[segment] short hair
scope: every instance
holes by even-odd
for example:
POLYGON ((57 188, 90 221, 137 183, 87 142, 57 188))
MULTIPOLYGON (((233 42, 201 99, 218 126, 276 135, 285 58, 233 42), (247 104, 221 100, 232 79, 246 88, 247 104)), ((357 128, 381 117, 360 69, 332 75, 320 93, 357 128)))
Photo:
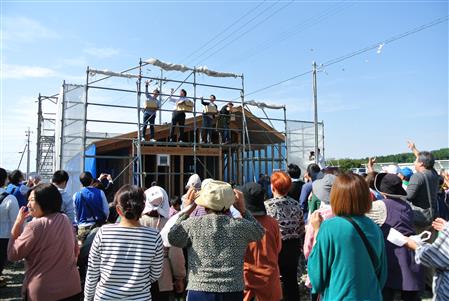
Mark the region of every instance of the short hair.
POLYGON ((341 174, 342 174, 341 170, 337 167, 327 166, 329 167, 324 168, 322 171, 323 174, 332 174, 336 176, 340 175, 341 174))
POLYGON ((181 89, 181 92, 183 92, 185 98, 187 95, 187 93, 185 89, 181 89))
POLYGON ((334 215, 340 216, 363 215, 371 210, 372 204, 370 197, 370 193, 368 185, 362 176, 351 173, 343 174, 337 177, 332 187, 330 195, 330 202, 334 215))
POLYGON ((272 174, 270 179, 272 187, 280 194, 282 195, 286 195, 289 191, 291 187, 291 183, 292 183, 290 176, 285 172, 281 171, 277 171, 272 174))
POLYGON ((138 220, 141 216, 145 206, 145 195, 143 189, 139 187, 132 185, 126 184, 119 189, 115 195, 114 200, 114 204, 120 207, 123 214, 126 219, 133 220, 138 220))
POLYGON ((34 196, 35 200, 39 205, 45 216, 46 215, 61 211, 62 202, 62 198, 60 193, 56 186, 50 183, 42 183, 35 186, 29 190, 27 194, 28 199, 32 191, 34 191, 34 196))
POLYGON ((214 98, 212 99, 216 100, 216 97, 213 93, 212 95, 211 93, 210 98, 214 98))
POLYGON ((318 164, 314 163, 312 163, 307 166, 307 172, 309 175, 309 176, 313 177, 317 175, 321 170, 321 169, 318 164))
POLYGON ((6 170, 2 168, 0 168, 0 187, 3 187, 5 185, 7 177, 8 176, 6 170))
POLYGON ((87 171, 86 172, 82 172, 80 175, 80 181, 84 188, 91 185, 93 181, 93 177, 91 173, 87 171))
POLYGON ((153 93, 155 93, 159 94, 161 92, 157 89, 155 89, 154 88, 153 93))
POLYGON ((287 171, 291 178, 295 178, 295 179, 300 177, 301 175, 301 170, 298 165, 294 164, 289 164, 287 168, 287 171))
POLYGON ((430 152, 426 151, 422 151, 418 153, 417 161, 423 164, 424 167, 429 170, 433 168, 434 166, 435 161, 433 156, 430 152))
POLYGON ((17 170, 12 171, 8 176, 9 182, 12 184, 17 185, 21 184, 19 183, 24 180, 24 176, 22 172, 21 171, 17 169, 17 170))
POLYGON ((69 174, 64 170, 59 170, 55 172, 54 173, 52 177, 52 183, 58 184, 62 184, 64 182, 68 182, 69 178, 69 174))

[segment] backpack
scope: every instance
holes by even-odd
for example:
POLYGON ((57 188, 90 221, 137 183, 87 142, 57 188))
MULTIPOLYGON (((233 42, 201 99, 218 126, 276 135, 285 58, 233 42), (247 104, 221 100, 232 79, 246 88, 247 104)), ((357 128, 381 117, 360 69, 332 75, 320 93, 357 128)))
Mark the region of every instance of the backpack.
POLYGON ((449 192, 446 193, 445 191, 439 191, 437 195, 437 212, 436 217, 438 217, 442 218, 446 220, 449 220, 449 192))
POLYGON ((1 205, 4 199, 8 196, 9 196, 9 192, 8 194, 6 191, 0 194, 0 205, 1 205))

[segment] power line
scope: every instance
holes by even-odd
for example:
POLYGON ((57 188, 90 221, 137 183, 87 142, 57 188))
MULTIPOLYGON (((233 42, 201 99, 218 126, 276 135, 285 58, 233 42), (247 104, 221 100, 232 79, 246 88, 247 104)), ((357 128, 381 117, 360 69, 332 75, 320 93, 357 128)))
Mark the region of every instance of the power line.
POLYGON ((393 36, 385 40, 376 43, 362 49, 358 50, 346 55, 328 61, 324 63, 321 67, 325 67, 330 66, 358 55, 377 48, 381 45, 386 45, 406 37, 410 35, 414 34, 426 29, 437 25, 445 22, 449 19, 449 15, 439 18, 429 23, 420 26, 403 33, 393 36))
POLYGON ((204 59, 202 60, 204 61, 211 57, 217 53, 221 51, 225 48, 251 31, 260 25, 268 20, 280 11, 284 9, 288 6, 292 4, 294 1, 292 0, 269 15, 269 16, 257 23, 249 29, 226 44, 208 56, 204 59))
POLYGON ((233 35, 241 30, 245 27, 252 22, 276 5, 280 0, 276 0, 278 1, 274 3, 267 7, 242 25, 242 26, 234 30, 223 38, 221 39, 210 47, 203 51, 198 55, 197 60, 211 50, 215 48, 223 42, 230 38, 233 35))
POLYGON ((206 46, 213 41, 217 39, 220 35, 224 34, 227 30, 231 28, 238 23, 247 16, 254 12, 255 11, 262 5, 263 5, 266 0, 264 0, 254 8, 253 8, 249 10, 239 18, 224 29, 218 33, 213 37, 203 44, 198 48, 188 55, 188 56, 181 60, 181 62, 185 61, 187 60, 206 46))
MULTIPOLYGON (((268 39, 249 50, 243 55, 239 57, 247 60, 266 51, 274 46, 279 44, 292 37, 314 26, 339 13, 345 9, 345 6, 349 7, 351 5, 355 5, 352 3, 347 3, 348 0, 345 0, 325 10, 321 13, 315 16, 306 19, 290 27, 291 29, 285 30, 279 34, 275 38, 268 39)), ((236 58, 227 61, 230 62, 240 61, 240 58, 236 58)))
MULTIPOLYGON (((417 33, 421 31, 445 22, 449 19, 449 15, 436 19, 428 23, 415 28, 408 31, 391 37, 367 47, 361 49, 348 54, 328 61, 321 65, 320 69, 324 68, 356 56, 377 48, 381 45, 389 44, 413 34, 417 33)), ((312 73, 310 69, 309 71, 302 73, 268 86, 260 88, 245 95, 246 96, 252 95, 265 90, 297 78, 312 73)))

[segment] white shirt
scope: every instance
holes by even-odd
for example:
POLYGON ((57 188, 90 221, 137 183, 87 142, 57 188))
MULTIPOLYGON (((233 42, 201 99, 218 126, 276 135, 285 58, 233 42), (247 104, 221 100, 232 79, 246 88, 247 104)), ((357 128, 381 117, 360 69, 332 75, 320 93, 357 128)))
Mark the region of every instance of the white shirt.
POLYGON ((75 208, 74 203, 72 199, 68 193, 63 189, 57 187, 61 195, 62 201, 61 211, 67 215, 70 220, 72 224, 76 224, 75 221, 75 208))
MULTIPOLYGON (((15 221, 18 214, 19 208, 18 202, 15 196, 9 195, 5 197, 0 205, 0 238, 5 238, 9 240, 12 227, 15 221)), ((0 194, 1 194, 6 191, 2 188, 0 188, 0 194)))

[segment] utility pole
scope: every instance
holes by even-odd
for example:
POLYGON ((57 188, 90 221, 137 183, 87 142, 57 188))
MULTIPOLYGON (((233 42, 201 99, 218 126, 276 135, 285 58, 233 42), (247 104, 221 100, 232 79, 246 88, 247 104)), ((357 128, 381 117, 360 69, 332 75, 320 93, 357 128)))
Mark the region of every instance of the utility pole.
POLYGON ((317 67, 316 62, 313 62, 313 70, 312 74, 313 78, 313 94, 314 114, 314 127, 315 135, 314 133, 315 141, 315 163, 318 163, 319 158, 318 157, 318 120, 317 99, 317 67))
POLYGON ((30 173, 30 138, 31 132, 29 126, 27 132, 26 130, 27 142, 26 146, 27 150, 27 170, 26 175, 27 173, 27 179, 30 173))

